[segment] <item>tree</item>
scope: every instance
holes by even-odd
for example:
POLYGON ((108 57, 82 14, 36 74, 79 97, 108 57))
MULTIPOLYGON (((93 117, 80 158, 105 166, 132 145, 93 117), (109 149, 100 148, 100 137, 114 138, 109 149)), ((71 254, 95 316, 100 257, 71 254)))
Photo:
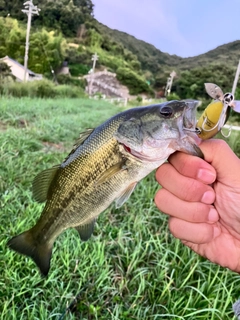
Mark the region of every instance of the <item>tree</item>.
POLYGON ((94 5, 91 0, 73 0, 75 6, 81 9, 83 13, 83 14, 87 15, 91 15, 91 16, 93 15, 94 5))
MULTIPOLYGON (((33 26, 43 26, 48 28, 61 30, 63 34, 69 37, 76 36, 79 26, 87 20, 93 16, 93 10, 94 6, 91 0, 33 0, 34 5, 37 5, 41 10, 39 16, 33 16, 32 21, 33 26)), ((12 17, 21 21, 27 21, 27 16, 20 10, 23 9, 23 0, 0 0, 0 16, 5 17, 9 14, 12 17)))
POLYGON ((148 84, 147 84, 145 79, 141 77, 136 73, 130 69, 129 68, 119 67, 116 72, 118 80, 129 88, 129 90, 130 94, 135 95, 144 92, 150 93, 152 94, 153 93, 151 89, 148 84))
POLYGON ((181 72, 180 76, 175 83, 176 92, 182 99, 189 98, 196 99, 200 97, 205 98, 209 98, 208 94, 206 93, 204 83, 210 82, 215 83, 221 87, 224 92, 230 91, 232 86, 235 71, 233 67, 223 64, 211 64, 207 67, 195 68, 189 71, 185 71, 181 72))
POLYGON ((4 79, 7 79, 11 77, 13 80, 14 76, 12 74, 11 69, 6 63, 2 62, 0 62, 0 84, 6 80, 4 79))
POLYGON ((38 73, 49 74, 51 73, 52 69, 55 70, 61 65, 64 60, 66 47, 66 43, 61 34, 58 34, 54 32, 47 32, 44 28, 40 31, 32 34, 30 39, 31 43, 31 47, 29 51, 29 60, 28 62, 29 68, 38 73))
POLYGON ((0 38, 0 57, 3 57, 7 55, 14 59, 19 60, 17 61, 23 62, 23 58, 24 56, 26 31, 20 28, 17 20, 16 20, 9 18, 4 18, 0 17, 0 31, 1 29, 0 38))

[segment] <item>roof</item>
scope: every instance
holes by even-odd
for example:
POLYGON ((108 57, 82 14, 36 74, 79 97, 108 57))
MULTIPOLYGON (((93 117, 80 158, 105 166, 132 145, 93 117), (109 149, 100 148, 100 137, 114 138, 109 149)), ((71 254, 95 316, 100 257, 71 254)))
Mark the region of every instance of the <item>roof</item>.
MULTIPOLYGON (((13 59, 8 56, 4 56, 6 57, 0 58, 0 62, 5 60, 7 59, 11 61, 12 63, 16 64, 22 68, 24 69, 24 66, 17 61, 13 59)), ((27 68, 27 72, 31 75, 36 76, 34 75, 39 75, 37 74, 32 71, 28 69, 27 68)))

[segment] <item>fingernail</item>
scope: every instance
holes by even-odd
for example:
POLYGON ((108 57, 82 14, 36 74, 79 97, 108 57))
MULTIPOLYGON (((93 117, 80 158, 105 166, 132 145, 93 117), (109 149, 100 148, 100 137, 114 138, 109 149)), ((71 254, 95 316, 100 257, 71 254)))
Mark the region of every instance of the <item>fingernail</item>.
POLYGON ((215 222, 219 220, 219 216, 217 211, 215 210, 217 209, 211 208, 209 212, 208 219, 209 222, 215 222))
POLYGON ((204 169, 199 169, 197 174, 197 178, 202 181, 202 182, 207 183, 209 184, 214 182, 216 178, 215 172, 214 174, 212 171, 204 169))
POLYGON ((206 191, 203 195, 202 199, 201 200, 202 202, 208 204, 212 204, 214 202, 215 198, 215 193, 213 191, 209 190, 210 191, 206 191))
POLYGON ((221 231, 219 227, 215 226, 213 228, 213 236, 214 238, 218 237, 221 233, 221 231))

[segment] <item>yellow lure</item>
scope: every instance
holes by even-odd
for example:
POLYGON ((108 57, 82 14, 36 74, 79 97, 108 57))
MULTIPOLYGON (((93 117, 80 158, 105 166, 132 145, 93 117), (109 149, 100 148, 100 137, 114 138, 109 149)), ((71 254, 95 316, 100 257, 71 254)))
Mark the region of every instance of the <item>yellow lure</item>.
POLYGON ((217 134, 219 130, 218 126, 219 120, 223 110, 224 106, 223 102, 219 101, 215 101, 211 103, 210 103, 204 111, 198 121, 196 126, 200 131, 199 135, 198 133, 199 138, 203 139, 204 140, 209 139, 216 135, 217 134))

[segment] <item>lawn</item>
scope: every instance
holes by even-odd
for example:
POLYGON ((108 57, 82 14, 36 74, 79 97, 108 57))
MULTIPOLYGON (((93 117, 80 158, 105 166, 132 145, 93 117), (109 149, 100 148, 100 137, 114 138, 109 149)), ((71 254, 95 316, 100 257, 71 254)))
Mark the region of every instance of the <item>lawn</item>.
MULTIPOLYGON (((86 243, 80 241, 76 230, 68 230, 60 236, 55 243, 49 276, 45 279, 41 277, 34 263, 28 258, 10 251, 5 245, 8 239, 34 225, 41 212, 43 206, 33 201, 31 193, 31 182, 38 172, 61 162, 69 152, 80 132, 87 128, 96 126, 122 109, 103 102, 80 99, 43 100, 39 99, 13 99, 1 98, 0 109, 0 285, 0 320, 37 319, 125 320, 136 319, 183 319, 226 320, 233 319, 232 305, 239 297, 240 276, 237 274, 213 264, 195 254, 171 236, 168 230, 167 217, 158 211, 153 200, 158 187, 153 173, 141 182, 128 202, 119 209, 115 209, 113 205, 102 214, 98 220, 93 237, 86 243)), ((234 139, 240 139, 234 134, 234 139)), ((229 143, 234 146, 234 140, 229 143)))

